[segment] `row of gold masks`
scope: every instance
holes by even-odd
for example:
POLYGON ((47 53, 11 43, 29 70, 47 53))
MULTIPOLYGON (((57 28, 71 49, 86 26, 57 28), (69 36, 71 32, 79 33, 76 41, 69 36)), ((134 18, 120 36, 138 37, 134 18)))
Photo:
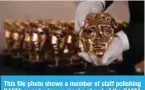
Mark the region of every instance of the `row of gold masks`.
POLYGON ((109 44, 113 38, 115 34, 117 29, 116 29, 110 25, 110 22, 113 22, 117 27, 115 28, 119 28, 118 24, 122 25, 126 25, 123 23, 119 24, 115 22, 113 18, 108 14, 96 14, 92 13, 87 16, 85 22, 84 26, 83 26, 78 34, 74 33, 74 21, 67 21, 69 22, 58 20, 9 20, 5 20, 4 25, 5 33, 5 37, 7 44, 7 49, 13 54, 12 49, 18 50, 16 51, 16 56, 21 57, 25 56, 24 53, 28 54, 28 59, 36 61, 52 59, 56 58, 54 56, 62 57, 66 57, 62 55, 68 54, 71 58, 72 55, 76 55, 82 49, 89 54, 93 54, 97 56, 103 56, 104 52, 106 51, 109 44), (103 26, 108 27, 107 30, 103 31, 103 29, 101 29, 103 26), (111 34, 107 36, 106 32, 110 32, 111 34), (103 18, 108 18, 109 19, 105 19, 103 18))
MULTIPOLYGON (((58 20, 59 21, 49 20, 5 20, 4 24, 5 36, 8 51, 12 53, 13 54, 12 50, 17 50, 16 52, 20 53, 17 55, 19 56, 23 56, 23 52, 27 53, 27 54, 29 53, 29 59, 33 59, 31 57, 33 56, 38 57, 39 55, 39 53, 50 54, 54 54, 58 55, 64 53, 74 53, 73 50, 74 52, 75 45, 74 45, 77 38, 73 33, 74 31, 74 22, 72 21, 66 22, 58 20)), ((45 55, 46 58, 51 58, 46 56, 48 55, 45 55)), ((39 59, 41 58, 37 58, 37 60, 39 59)), ((43 56, 43 55, 44 54, 40 55, 43 56)))

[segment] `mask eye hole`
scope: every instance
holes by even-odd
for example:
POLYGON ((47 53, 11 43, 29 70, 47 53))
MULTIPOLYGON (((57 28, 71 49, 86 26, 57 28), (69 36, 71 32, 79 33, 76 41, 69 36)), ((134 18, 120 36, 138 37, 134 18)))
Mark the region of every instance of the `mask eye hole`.
POLYGON ((84 28, 83 33, 87 33, 87 29, 85 29, 84 28))
POLYGON ((86 38, 92 37, 95 30, 95 27, 88 27, 90 28, 85 28, 83 31, 83 37, 87 37, 86 38))
POLYGON ((110 26, 104 25, 105 26, 100 26, 100 29, 103 35, 107 36, 111 36, 113 32, 112 28, 110 26))
POLYGON ((91 28, 87 30, 87 34, 91 34, 93 31, 91 28))
POLYGON ((94 27, 91 27, 84 29, 84 32, 88 34, 90 34, 95 31, 95 28, 94 27))

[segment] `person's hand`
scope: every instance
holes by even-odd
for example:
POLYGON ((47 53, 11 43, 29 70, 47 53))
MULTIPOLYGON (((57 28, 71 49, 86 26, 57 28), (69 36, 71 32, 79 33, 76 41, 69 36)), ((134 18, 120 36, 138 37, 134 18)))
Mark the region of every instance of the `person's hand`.
POLYGON ((82 52, 78 54, 78 55, 84 59, 86 61, 91 63, 95 65, 108 65, 115 61, 117 59, 121 57, 119 56, 122 56, 123 51, 125 51, 129 49, 129 43, 125 33, 123 31, 119 31, 121 32, 117 33, 118 36, 115 37, 110 44, 107 50, 104 54, 102 58, 101 57, 101 61, 98 61, 101 63, 99 63, 95 60, 99 59, 97 57, 93 55, 89 55, 85 52, 82 52))
POLYGON ((109 46, 107 50, 101 60, 101 65, 108 65, 115 61, 117 59, 121 56, 123 52, 123 47, 124 49, 123 44, 120 38, 119 37, 115 37, 112 41, 112 42, 109 46))
POLYGON ((80 3, 77 8, 75 16, 75 32, 79 32, 81 27, 83 26, 84 22, 85 19, 88 14, 93 13, 102 13, 104 10, 104 5, 103 7, 104 2, 102 1, 84 1, 80 3))
MULTIPOLYGON (((117 35, 119 37, 114 38, 112 42, 108 48, 108 49, 105 53, 101 61, 102 61, 101 64, 107 65, 111 63, 115 60, 120 57, 120 56, 123 52, 124 51, 129 49, 129 44, 128 39, 125 33, 120 31, 117 35)), ((86 16, 91 13, 102 13, 104 10, 105 2, 101 1, 83 1, 85 2, 81 2, 77 8, 75 18, 75 32, 79 32, 81 27, 84 25, 84 21, 86 16)), ((97 58, 95 55, 88 55, 86 52, 82 51, 82 52, 78 54, 81 57, 88 62, 92 63, 96 65, 98 65, 97 58)))
POLYGON ((101 59, 101 61, 96 61, 99 59, 94 55, 89 55, 88 53, 84 52, 79 53, 78 55, 84 59, 86 61, 95 65, 108 65, 112 63, 113 62, 122 55, 123 51, 123 46, 122 42, 119 37, 115 37, 112 41, 112 42, 109 46, 107 51, 106 51, 104 55, 101 59), (99 62, 101 63, 98 63, 99 62))
POLYGON ((80 52, 79 54, 78 52, 78 57, 79 55, 82 59, 83 57, 83 61, 84 59, 85 61, 93 64, 97 66, 98 64, 99 66, 98 60, 97 62, 98 58, 94 55, 90 55, 86 52, 80 52))

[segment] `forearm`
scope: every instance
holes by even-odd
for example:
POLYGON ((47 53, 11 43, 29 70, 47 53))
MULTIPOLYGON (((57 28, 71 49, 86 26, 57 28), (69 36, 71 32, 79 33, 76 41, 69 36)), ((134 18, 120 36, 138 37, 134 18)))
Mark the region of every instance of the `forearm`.
POLYGON ((126 61, 131 63, 134 64, 138 63, 139 61, 143 60, 144 54, 144 23, 137 23, 135 24, 131 24, 128 28, 127 27, 124 31, 127 36, 129 43, 129 45, 130 49, 124 53, 124 57, 126 61))
POLYGON ((105 1, 105 9, 103 10, 105 10, 114 2, 112 1, 105 1))

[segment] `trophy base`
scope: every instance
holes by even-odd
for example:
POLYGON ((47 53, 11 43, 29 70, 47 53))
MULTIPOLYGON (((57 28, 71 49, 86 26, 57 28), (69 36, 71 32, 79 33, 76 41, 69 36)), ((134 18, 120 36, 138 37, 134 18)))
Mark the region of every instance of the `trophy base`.
POLYGON ((2 53, 1 55, 0 53, 0 64, 4 66, 11 66, 11 64, 12 58, 10 54, 6 53, 2 53))
POLYGON ((55 72, 51 74, 58 75, 74 75, 74 72, 76 72, 84 70, 84 62, 80 62, 82 61, 79 62, 70 64, 66 64, 62 65, 64 64, 60 64, 57 66, 48 64, 47 68, 46 71, 47 69, 47 73, 48 75, 51 71, 52 70, 55 72))
POLYGON ((96 67, 91 64, 84 62, 84 60, 80 59, 72 62, 64 60, 60 60, 58 63, 58 65, 55 64, 54 60, 40 60, 39 62, 35 62, 30 60, 19 57, 14 57, 12 56, 7 53, 4 53, 0 54, 0 64, 4 65, 2 66, 7 66, 13 68, 13 69, 18 71, 25 72, 24 76, 25 75, 117 75, 117 73, 115 71, 109 70, 108 66, 96 66, 96 67))

